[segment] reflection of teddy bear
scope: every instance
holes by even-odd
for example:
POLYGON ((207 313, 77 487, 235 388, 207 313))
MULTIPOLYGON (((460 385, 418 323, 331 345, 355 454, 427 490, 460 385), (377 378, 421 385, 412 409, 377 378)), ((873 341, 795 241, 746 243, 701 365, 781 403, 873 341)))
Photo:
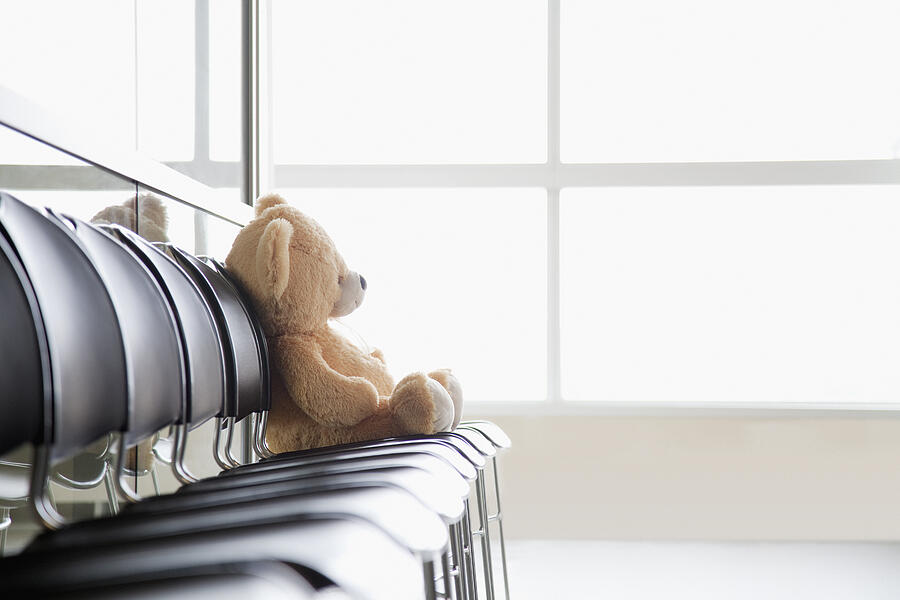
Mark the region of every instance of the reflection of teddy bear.
POLYGON ((118 224, 137 233, 150 242, 168 242, 168 216, 166 207, 157 196, 147 193, 138 197, 138 204, 140 215, 140 221, 135 220, 135 197, 130 197, 121 204, 109 206, 103 209, 91 218, 91 223, 98 224, 118 224))
POLYGON ((315 222, 274 194, 257 200, 256 217, 237 236, 225 263, 251 297, 267 336, 272 367, 272 407, 266 441, 277 452, 408 434, 425 434, 452 429, 460 421, 462 398, 460 384, 448 370, 409 374, 395 386, 378 349, 367 354, 328 326, 328 318, 347 315, 359 305, 365 294, 366 280, 348 269, 326 232, 315 222))

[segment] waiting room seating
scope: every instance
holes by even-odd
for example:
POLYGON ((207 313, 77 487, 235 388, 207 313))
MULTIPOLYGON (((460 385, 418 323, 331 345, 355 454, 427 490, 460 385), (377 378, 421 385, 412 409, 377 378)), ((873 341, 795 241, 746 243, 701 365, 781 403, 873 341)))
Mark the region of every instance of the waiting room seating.
MULTIPOLYGON (((38 210, 0 192, 0 455, 28 441, 35 447, 29 490, 0 501, 0 530, 8 523, 10 509, 30 501, 47 530, 20 553, 0 558, 2 597, 119 598, 327 598, 343 597, 367 599, 452 598, 463 600, 509 598, 496 455, 511 442, 499 427, 486 421, 464 421, 455 432, 379 440, 275 455, 265 445, 270 382, 266 339, 248 301, 222 264, 167 244, 152 244, 119 226, 95 226, 50 210, 38 210), (106 482, 114 515, 67 523, 48 494, 53 467, 105 437, 110 440, 96 482, 106 482), (142 498, 130 483, 135 466, 128 464, 128 450, 168 429, 173 434, 156 442, 153 450, 183 486, 175 493, 142 498), (203 480, 192 474, 185 452, 189 432, 212 419, 216 422, 216 440, 210 452, 223 472, 203 480), (250 423, 250 460, 234 449, 241 423, 250 423)), ((25 469, 20 463, 0 469, 25 469)))

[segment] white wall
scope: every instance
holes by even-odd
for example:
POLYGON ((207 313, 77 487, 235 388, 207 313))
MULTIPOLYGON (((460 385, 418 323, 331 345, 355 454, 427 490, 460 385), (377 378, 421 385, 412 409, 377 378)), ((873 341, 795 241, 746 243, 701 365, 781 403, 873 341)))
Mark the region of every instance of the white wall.
MULTIPOLYGON (((900 420, 825 417, 776 419, 750 418, 615 417, 583 416, 528 417, 488 416, 509 434, 515 446, 501 456, 501 485, 505 526, 510 539, 611 539, 824 540, 900 540, 900 420)), ((476 418, 474 408, 466 418, 476 418)))

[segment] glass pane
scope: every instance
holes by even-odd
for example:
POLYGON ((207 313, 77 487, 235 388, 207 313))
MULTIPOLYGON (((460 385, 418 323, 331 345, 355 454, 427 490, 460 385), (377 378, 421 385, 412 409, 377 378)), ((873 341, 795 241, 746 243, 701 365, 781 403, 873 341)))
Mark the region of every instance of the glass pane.
POLYGON ((492 400, 542 400, 546 394, 546 195, 543 190, 523 189, 367 190, 287 190, 285 196, 327 229, 350 268, 364 274, 369 286, 363 306, 342 320, 348 335, 365 347, 368 343, 383 350, 390 370, 396 379, 412 371, 451 367, 461 380, 467 401, 492 400))
POLYGON ((207 221, 206 226, 206 246, 203 253, 224 262, 224 261, 231 249, 234 240, 241 228, 228 221, 208 215, 205 215, 207 221))
POLYGON ((276 163, 464 163, 541 162, 545 161, 546 113, 547 10, 545 0, 394 0, 390 2, 371 2, 364 0, 316 1, 274 0, 273 9, 274 154, 276 163))
POLYGON ((561 78, 562 158, 568 162, 623 162, 864 159, 897 158, 900 151, 900 80, 893 76, 900 47, 895 25, 900 19, 900 4, 890 0, 767 0, 737 3, 712 0, 601 2, 590 0, 563 0, 561 20, 561 78))
POLYGON ((27 2, 4 2, 0 19, 0 74, 2 85, 36 101, 64 119, 77 123, 90 123, 94 134, 106 143, 134 149, 135 145, 135 124, 134 3, 115 0, 89 0, 78 2, 63 0, 35 0, 27 2))
POLYGON ((137 113, 138 149, 159 161, 187 161, 193 159, 194 149, 195 37, 194 3, 181 0, 137 0, 137 31, 137 113))
POLYGON ((170 242, 182 249, 196 255, 207 255, 224 260, 240 227, 229 222, 196 209, 170 197, 154 192, 142 191, 139 198, 141 220, 139 224, 139 233, 148 240, 170 242))
POLYGON ((41 158, 43 165, 23 164, 0 164, 0 189, 33 206, 52 208, 60 212, 86 221, 105 222, 116 222, 133 229, 135 187, 133 182, 119 178, 91 165, 74 159, 51 147, 47 146, 13 130, 0 125, 0 157, 21 155, 41 158), (56 157, 64 156, 65 160, 56 157))
POLYGON ((139 197, 140 214, 139 233, 148 240, 156 242, 169 242, 190 253, 196 253, 197 246, 202 246, 203 233, 199 231, 197 224, 198 215, 199 211, 167 196, 142 189, 139 197))
POLYGON ((241 6, 239 0, 217 0, 209 3, 209 123, 209 159, 216 161, 239 161, 241 153, 241 42, 242 38, 241 21, 241 6))
POLYGON ((82 161, 74 158, 56 149, 35 141, 31 138, 4 126, 0 126, 0 165, 82 165, 82 161))
POLYGON ((572 400, 694 402, 810 402, 871 403, 898 402, 900 393, 900 245, 900 186, 785 187, 564 190, 561 205, 561 291, 563 395, 572 400))

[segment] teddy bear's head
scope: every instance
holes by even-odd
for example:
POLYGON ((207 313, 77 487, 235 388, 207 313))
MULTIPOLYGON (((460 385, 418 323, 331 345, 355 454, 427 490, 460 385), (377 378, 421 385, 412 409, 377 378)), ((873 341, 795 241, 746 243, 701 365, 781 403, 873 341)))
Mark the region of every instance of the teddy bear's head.
POLYGON ((330 238, 320 225, 287 203, 279 195, 268 195, 259 199, 255 207, 256 217, 239 232, 226 259, 226 266, 237 278, 251 297, 267 335, 311 332, 324 327, 329 317, 339 317, 349 314, 362 302, 366 287, 366 280, 356 272, 349 270, 330 238))

